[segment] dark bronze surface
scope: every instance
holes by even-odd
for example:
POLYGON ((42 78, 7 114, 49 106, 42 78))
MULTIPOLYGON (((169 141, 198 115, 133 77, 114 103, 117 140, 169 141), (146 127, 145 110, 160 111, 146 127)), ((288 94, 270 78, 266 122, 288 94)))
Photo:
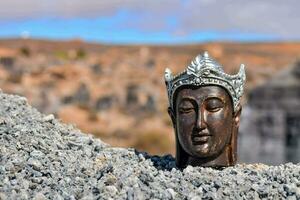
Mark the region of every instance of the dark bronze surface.
POLYGON ((237 138, 241 109, 240 107, 234 114, 233 104, 231 98, 225 89, 219 86, 209 85, 211 86, 194 87, 196 86, 186 86, 179 89, 175 98, 174 99, 174 108, 169 108, 168 111, 172 120, 175 131, 176 139, 176 163, 179 168, 183 168, 188 165, 197 166, 223 167, 227 166, 231 166, 235 164, 237 159, 237 138))

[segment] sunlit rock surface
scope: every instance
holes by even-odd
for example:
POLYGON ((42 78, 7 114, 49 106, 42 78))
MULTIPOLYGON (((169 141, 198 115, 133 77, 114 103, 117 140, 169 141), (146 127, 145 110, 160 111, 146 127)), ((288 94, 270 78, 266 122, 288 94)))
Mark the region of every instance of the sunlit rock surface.
POLYGON ((175 168, 173 157, 169 156, 159 157, 137 152, 133 149, 117 148, 112 147, 89 135, 85 134, 74 128, 61 123, 51 115, 42 115, 35 109, 29 106, 25 98, 6 94, 0 92, 0 199, 98 199, 156 199, 261 199, 300 199, 300 164, 288 164, 277 166, 269 166, 260 164, 250 165, 239 165, 221 170, 217 170, 210 168, 200 168, 188 167, 182 171, 175 168))

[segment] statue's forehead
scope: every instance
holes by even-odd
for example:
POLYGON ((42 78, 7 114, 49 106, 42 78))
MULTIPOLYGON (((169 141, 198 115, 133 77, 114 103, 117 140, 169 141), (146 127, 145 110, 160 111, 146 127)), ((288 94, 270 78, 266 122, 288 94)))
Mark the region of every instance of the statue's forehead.
POLYGON ((225 101, 230 99, 230 98, 227 92, 224 88, 218 86, 210 85, 212 86, 193 87, 186 87, 179 90, 177 94, 177 100, 179 100, 186 97, 192 97, 196 99, 202 100, 203 98, 210 97, 216 97, 220 98, 225 101))

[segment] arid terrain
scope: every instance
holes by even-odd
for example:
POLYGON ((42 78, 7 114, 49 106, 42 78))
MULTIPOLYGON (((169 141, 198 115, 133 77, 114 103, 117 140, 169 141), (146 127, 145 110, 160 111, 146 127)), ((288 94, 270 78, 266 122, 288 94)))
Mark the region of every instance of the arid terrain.
POLYGON ((173 136, 173 130, 166 110, 168 105, 163 76, 165 67, 169 67, 174 72, 181 72, 196 55, 206 50, 225 67, 225 72, 233 74, 237 72, 241 63, 245 63, 247 76, 246 93, 242 103, 247 104, 247 95, 249 91, 269 80, 272 76, 296 62, 300 57, 300 43, 212 43, 178 46, 146 46, 142 45, 126 46, 87 43, 80 40, 68 41, 51 41, 20 39, 0 40, 0 88, 7 93, 19 94, 28 98, 29 103, 44 113, 53 114, 64 122, 74 124, 84 132, 91 133, 99 137, 104 141, 115 146, 132 147, 155 154, 174 153, 173 136))

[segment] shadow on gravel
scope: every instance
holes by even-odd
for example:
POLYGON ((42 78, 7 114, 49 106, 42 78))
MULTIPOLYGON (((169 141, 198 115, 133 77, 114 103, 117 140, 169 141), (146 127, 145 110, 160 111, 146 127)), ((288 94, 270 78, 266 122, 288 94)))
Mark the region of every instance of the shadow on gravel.
POLYGON ((154 155, 154 156, 147 154, 149 153, 144 152, 140 152, 136 150, 135 149, 135 154, 138 156, 142 156, 146 159, 150 159, 152 162, 154 167, 158 170, 171 171, 173 168, 178 169, 176 166, 175 162, 175 158, 171 155, 170 154, 162 156, 154 155))
MULTIPOLYGON (((150 159, 152 162, 154 167, 158 170, 170 171, 174 168, 178 170, 182 171, 186 168, 181 169, 176 166, 175 158, 171 155, 170 154, 162 156, 154 155, 155 156, 150 155, 146 152, 140 152, 137 150, 135 150, 135 154, 138 156, 142 155, 145 159, 150 159)), ((212 169, 221 171, 222 170, 226 168, 227 167, 207 167, 212 169)))

